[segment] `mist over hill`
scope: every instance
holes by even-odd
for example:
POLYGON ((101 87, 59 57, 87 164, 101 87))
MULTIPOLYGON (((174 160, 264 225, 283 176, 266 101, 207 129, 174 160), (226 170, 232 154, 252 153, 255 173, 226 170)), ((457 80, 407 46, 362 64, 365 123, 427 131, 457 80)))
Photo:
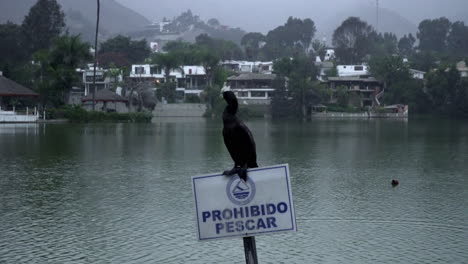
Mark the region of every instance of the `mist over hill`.
MULTIPOLYGON (((108 36, 116 34, 129 32, 141 29, 146 25, 150 23, 148 19, 129 8, 126 7, 114 0, 101 0, 101 33, 108 36)), ((62 8, 66 15, 67 25, 71 33, 80 33, 84 39, 89 41, 92 37, 96 21, 96 0, 58 0, 62 8)), ((9 21, 20 24, 28 13, 30 9, 38 0, 28 0, 12 1, 2 1, 0 11, 0 24, 9 21)))
MULTIPOLYGON (((214 17, 224 24, 233 27, 239 27, 248 32, 261 32, 266 33, 270 30, 285 23, 289 16, 301 18, 311 18, 317 25, 317 36, 330 38, 330 33, 345 19, 350 16, 358 16, 372 25, 376 25, 376 0, 336 0, 330 1, 308 0, 296 0, 282 1, 260 0, 251 1, 247 0, 228 1, 212 0, 197 1, 189 0, 180 0, 176 2, 167 0, 160 0, 156 2, 152 0, 117 0, 121 3, 133 9, 153 21, 158 21, 164 18, 172 18, 189 9, 195 14, 199 15, 202 19, 207 20, 214 17)), ((380 0, 380 16, 379 31, 386 31, 393 32, 400 36, 404 34, 416 32, 418 24, 424 19, 444 16, 453 21, 462 19, 465 13, 460 10, 468 10, 468 1, 464 0, 380 0)))
MULTIPOLYGON (((105 38, 121 33, 128 35, 153 38, 151 35, 139 34, 144 31, 146 26, 154 22, 160 21, 164 18, 173 19, 189 9, 203 21, 207 21, 212 18, 216 18, 221 24, 238 31, 229 31, 194 28, 186 32, 181 32, 182 39, 190 40, 200 33, 210 33, 217 37, 233 40, 238 43, 242 32, 259 32, 266 33, 280 25, 284 24, 289 16, 301 18, 311 18, 315 22, 317 29, 316 37, 330 42, 333 31, 349 16, 356 16, 372 25, 381 32, 392 32, 399 36, 410 33, 416 33, 419 22, 426 18, 434 18, 444 16, 453 21, 460 20, 468 23, 468 1, 464 0, 453 0, 449 1, 439 0, 380 0, 379 21, 377 27, 377 15, 376 0, 336 0, 332 1, 304 0, 277 1, 263 0, 250 1, 244 0, 230 1, 208 0, 201 1, 185 0, 180 0, 176 2, 168 0, 101 0, 101 35, 105 38)), ((71 33, 80 33, 85 40, 89 41, 93 40, 96 11, 96 0, 58 0, 66 14, 67 26, 71 33)), ((20 24, 30 8, 37 0, 22 0, 18 1, 6 0, 1 2, 0 15, 0 23, 4 23, 8 20, 20 24)))

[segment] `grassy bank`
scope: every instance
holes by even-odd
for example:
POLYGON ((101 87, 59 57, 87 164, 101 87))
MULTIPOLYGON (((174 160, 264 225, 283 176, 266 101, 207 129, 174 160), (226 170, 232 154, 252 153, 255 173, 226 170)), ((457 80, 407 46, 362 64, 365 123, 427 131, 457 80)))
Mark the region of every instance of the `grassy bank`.
POLYGON ((143 112, 123 113, 109 112, 111 113, 96 111, 87 111, 80 107, 74 106, 65 106, 65 107, 53 109, 48 109, 46 112, 46 119, 66 119, 72 122, 128 122, 143 123, 147 123, 151 122, 152 116, 151 112, 143 112))

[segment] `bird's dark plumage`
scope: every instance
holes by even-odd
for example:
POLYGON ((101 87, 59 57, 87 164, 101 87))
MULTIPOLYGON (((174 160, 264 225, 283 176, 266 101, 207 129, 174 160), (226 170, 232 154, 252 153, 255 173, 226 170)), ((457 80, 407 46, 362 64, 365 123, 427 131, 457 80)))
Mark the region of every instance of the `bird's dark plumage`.
POLYGON ((234 162, 234 167, 232 170, 223 172, 226 175, 231 175, 237 173, 244 180, 246 180, 246 172, 247 168, 253 168, 258 167, 256 160, 256 146, 251 132, 245 124, 236 116, 238 108, 238 102, 235 94, 231 91, 227 91, 222 93, 224 99, 228 104, 223 113, 223 134, 224 142, 234 162))

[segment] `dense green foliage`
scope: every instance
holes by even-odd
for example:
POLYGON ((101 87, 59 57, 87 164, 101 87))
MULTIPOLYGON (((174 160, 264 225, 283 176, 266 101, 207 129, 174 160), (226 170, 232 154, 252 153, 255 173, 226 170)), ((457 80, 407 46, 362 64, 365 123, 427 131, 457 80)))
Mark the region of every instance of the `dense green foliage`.
MULTIPOLYGON (((211 19, 206 23, 187 11, 167 25, 169 31, 186 31, 194 26, 206 29, 193 43, 178 41, 169 42, 164 48, 167 53, 152 54, 146 40, 133 40, 129 37, 119 35, 102 43, 99 50, 99 65, 113 68, 118 73, 122 68, 129 72, 131 64, 148 63, 157 64, 166 71, 165 82, 158 84, 158 98, 176 102, 175 82, 168 74, 184 65, 203 65, 206 71, 206 88, 200 98, 187 97, 186 102, 202 102, 207 104, 211 114, 219 115, 225 106, 218 93, 229 75, 233 75, 219 66, 220 60, 274 60, 274 68, 277 78, 274 83, 276 90, 272 103, 273 115, 303 117, 307 115, 313 105, 328 104, 333 97, 337 104, 329 105, 329 109, 341 109, 347 111, 356 111, 349 106, 356 100, 344 89, 338 88, 332 96, 331 91, 316 80, 318 70, 314 64, 315 56, 324 57, 327 48, 325 43, 314 38, 316 30, 314 20, 289 17, 285 23, 271 30, 265 36, 261 33, 242 33, 235 41, 218 36, 218 30, 226 31, 218 19, 211 19)), ((445 18, 427 19, 419 24, 417 35, 408 34, 399 39, 392 33, 378 33, 372 26, 356 17, 349 17, 334 31, 333 38, 337 64, 356 64, 367 63, 370 67, 372 75, 384 83, 385 96, 379 100, 384 104, 404 103, 410 105, 411 111, 467 115, 467 78, 462 78, 454 63, 468 59, 468 27, 462 22, 452 22, 445 18), (410 68, 428 72, 425 81, 413 79, 410 73, 410 68)), ((39 92, 42 106, 59 107, 68 101, 68 92, 71 87, 78 84, 78 75, 75 70, 90 61, 89 46, 83 43, 80 37, 62 33, 65 25, 63 12, 56 0, 38 0, 20 26, 10 23, 0 25, 0 68, 4 75, 39 92)), ((147 92, 144 85, 136 84, 125 87, 139 96, 147 92)), ((336 68, 331 68, 326 76, 337 76, 336 68)))
POLYGON ((411 33, 407 35, 405 35, 399 40, 398 45, 398 50, 400 55, 405 56, 412 56, 414 52, 414 48, 416 40, 416 39, 411 33))
POLYGON ((147 57, 148 58, 151 53, 151 50, 146 40, 142 40, 136 41, 121 35, 115 37, 107 40, 100 45, 99 52, 99 60, 101 65, 108 66, 112 64, 120 68, 125 68, 127 69, 131 67, 131 64, 143 63, 147 57))
POLYGON ((277 78, 274 85, 275 93, 272 102, 272 113, 273 117, 305 117, 309 108, 316 104, 327 102, 330 98, 329 90, 316 81, 317 70, 310 57, 302 56, 297 56, 293 58, 282 58, 274 62, 274 67, 277 78))
POLYGON ((428 73, 427 80, 427 91, 434 111, 454 115, 468 117, 468 78, 461 78, 460 74, 454 65, 451 65, 448 69, 442 66, 432 72, 428 73))
POLYGON ((45 50, 34 55, 35 60, 38 61, 36 73, 37 78, 36 82, 41 96, 42 105, 59 106, 67 102, 70 88, 78 83, 79 79, 75 69, 87 62, 91 58, 88 44, 83 43, 78 36, 71 36, 65 35, 57 39, 49 50, 45 50))
MULTIPOLYGON (((446 18, 432 19, 427 19, 422 21, 419 26, 419 31, 417 35, 419 42, 418 48, 423 57, 425 56, 427 61, 432 61, 434 62, 438 60, 451 63, 461 60, 468 57, 468 27, 463 22, 457 21, 453 23, 446 18)), ((430 68, 435 66, 433 63, 430 68)))
POLYGON ((332 43, 335 47, 336 56, 340 63, 345 64, 356 64, 361 63, 365 57, 369 55, 377 35, 373 28, 365 22, 356 17, 351 17, 346 20, 334 31, 332 43))
POLYGON ((78 106, 63 106, 65 107, 57 108, 47 109, 46 116, 47 119, 67 119, 71 122, 128 122, 143 123, 147 123, 151 122, 152 114, 148 112, 121 113, 111 112, 111 113, 96 111, 88 111, 78 106))
POLYGON ((22 25, 22 29, 24 38, 24 46, 31 54, 39 50, 48 49, 56 38, 61 34, 65 27, 64 14, 56 0, 40 0, 30 9, 29 13, 25 18, 22 25))

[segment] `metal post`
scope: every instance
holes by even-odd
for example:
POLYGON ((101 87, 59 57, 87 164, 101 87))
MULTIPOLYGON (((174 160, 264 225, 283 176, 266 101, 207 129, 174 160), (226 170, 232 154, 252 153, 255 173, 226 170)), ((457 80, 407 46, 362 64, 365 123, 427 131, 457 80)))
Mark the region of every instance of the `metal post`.
POLYGON ((94 45, 95 50, 94 55, 94 60, 93 79, 93 88, 94 90, 92 96, 92 102, 93 100, 92 106, 92 110, 95 111, 96 100, 96 72, 97 64, 98 38, 99 27, 100 17, 100 0, 97 0, 97 18, 96 22, 95 41, 95 47, 94 45))
POLYGON ((246 264, 258 264, 258 261, 256 248, 255 237, 245 237, 243 238, 244 250, 245 254, 246 264))

